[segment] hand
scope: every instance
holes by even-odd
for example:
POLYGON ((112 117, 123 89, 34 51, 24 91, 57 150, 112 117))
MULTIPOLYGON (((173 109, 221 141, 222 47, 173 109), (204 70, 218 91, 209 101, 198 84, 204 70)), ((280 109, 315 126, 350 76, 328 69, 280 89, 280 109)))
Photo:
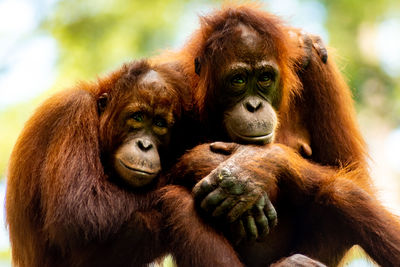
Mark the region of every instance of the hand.
POLYGON ((328 52, 326 47, 320 36, 316 35, 310 35, 310 37, 312 41, 312 45, 317 52, 319 56, 323 63, 326 63, 328 58, 328 52))
POLYGON ((298 44, 299 42, 299 47, 303 48, 304 52, 304 56, 301 59, 301 66, 304 70, 309 64, 311 60, 312 54, 312 49, 314 48, 318 54, 320 58, 323 63, 326 63, 328 58, 328 53, 325 45, 322 40, 320 36, 316 35, 309 34, 303 31, 290 31, 289 34, 290 34, 292 38, 297 38, 298 44))
POLYGON ((276 263, 269 265, 272 267, 290 267, 294 266, 303 267, 326 267, 326 265, 300 254, 295 254, 291 256, 283 259, 276 263))
POLYGON ((236 245, 244 241, 252 242, 264 240, 267 236, 271 228, 277 225, 277 219, 276 212, 274 208, 269 200, 266 194, 261 197, 251 209, 247 211, 237 220, 231 223, 229 228, 226 234, 228 238, 232 243, 236 245))
POLYGON ((261 187, 249 178, 244 175, 233 175, 229 166, 219 167, 211 172, 210 174, 197 183, 193 190, 195 200, 199 203, 201 208, 213 217, 226 220, 229 224, 230 222, 233 235, 232 238, 235 242, 241 242, 246 236, 249 241, 264 238, 269 232, 270 227, 276 226, 277 220, 277 214, 267 195, 261 187))

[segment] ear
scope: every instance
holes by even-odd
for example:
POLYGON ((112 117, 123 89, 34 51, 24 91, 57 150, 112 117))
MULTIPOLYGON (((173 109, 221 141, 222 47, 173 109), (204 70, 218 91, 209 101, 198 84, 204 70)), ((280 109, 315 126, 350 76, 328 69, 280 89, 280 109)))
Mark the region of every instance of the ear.
POLYGON ((98 113, 101 114, 105 109, 107 105, 108 101, 108 95, 107 93, 103 93, 98 99, 97 101, 98 113))
POLYGON ((194 61, 195 67, 195 73, 198 75, 200 75, 201 70, 201 66, 200 61, 198 57, 196 57, 194 61))

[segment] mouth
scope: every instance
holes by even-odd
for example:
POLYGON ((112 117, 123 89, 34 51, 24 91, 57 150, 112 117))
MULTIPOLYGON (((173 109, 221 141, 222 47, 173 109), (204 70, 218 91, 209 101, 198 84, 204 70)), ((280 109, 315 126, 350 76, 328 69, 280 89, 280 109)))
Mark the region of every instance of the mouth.
POLYGON ((274 134, 273 132, 263 135, 242 135, 236 132, 235 133, 239 139, 249 142, 259 142, 268 143, 272 142, 273 136, 274 138, 274 134))
POLYGON ((272 129, 263 129, 266 131, 258 131, 262 133, 261 134, 241 133, 230 123, 226 123, 225 126, 226 131, 233 141, 246 143, 253 144, 268 144, 272 142, 274 138, 275 134, 275 127, 272 127, 272 129))
POLYGON ((120 159, 119 158, 119 162, 124 168, 129 169, 129 170, 138 174, 144 175, 153 176, 157 174, 157 172, 153 172, 146 170, 140 169, 130 166, 126 164, 120 159))
POLYGON ((233 141, 241 141, 247 143, 256 143, 267 144, 272 142, 274 137, 274 131, 270 132, 266 134, 256 135, 245 135, 241 134, 236 131, 233 130, 232 127, 228 127, 231 128, 227 131, 233 133, 231 134, 230 134, 232 139, 237 139, 233 141))

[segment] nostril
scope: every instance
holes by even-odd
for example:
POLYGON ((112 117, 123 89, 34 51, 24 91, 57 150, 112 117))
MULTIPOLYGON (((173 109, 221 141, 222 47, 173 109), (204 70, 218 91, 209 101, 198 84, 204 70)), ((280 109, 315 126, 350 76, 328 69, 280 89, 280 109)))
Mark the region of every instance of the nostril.
POLYGON ((152 143, 148 140, 143 140, 141 139, 137 141, 137 144, 139 148, 143 151, 147 151, 151 149, 153 147, 152 143))
POLYGON ((255 110, 255 109, 248 101, 246 104, 246 108, 248 111, 253 113, 255 110))
POLYGON ((259 109, 260 109, 262 105, 261 101, 257 100, 251 100, 247 101, 245 106, 248 111, 253 113, 259 109))

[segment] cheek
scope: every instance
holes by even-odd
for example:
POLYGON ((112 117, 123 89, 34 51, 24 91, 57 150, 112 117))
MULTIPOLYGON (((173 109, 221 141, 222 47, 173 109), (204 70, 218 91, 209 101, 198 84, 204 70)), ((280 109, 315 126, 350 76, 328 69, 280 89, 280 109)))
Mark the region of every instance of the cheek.
POLYGON ((272 103, 274 107, 274 108, 278 110, 281 104, 282 100, 282 85, 281 87, 282 82, 279 77, 276 83, 275 82, 274 89, 271 91, 273 92, 270 97, 271 101, 272 99, 272 103))

